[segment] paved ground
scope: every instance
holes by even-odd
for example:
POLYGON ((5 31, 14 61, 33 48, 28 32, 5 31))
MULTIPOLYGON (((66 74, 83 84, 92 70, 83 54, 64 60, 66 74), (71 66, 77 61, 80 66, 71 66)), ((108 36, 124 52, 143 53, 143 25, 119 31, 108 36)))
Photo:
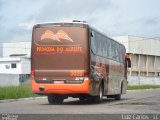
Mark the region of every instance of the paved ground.
POLYGON ((21 114, 134 114, 132 113, 153 114, 160 113, 160 89, 156 89, 152 90, 142 90, 132 91, 128 91, 127 94, 122 96, 122 100, 118 101, 116 101, 112 99, 108 99, 104 98, 104 102, 100 104, 92 104, 85 101, 79 101, 78 99, 74 99, 70 98, 66 100, 65 100, 64 104, 60 105, 49 105, 47 99, 47 98, 42 97, 44 98, 33 100, 29 100, 10 102, 0 103, 0 114, 4 113, 21 114))

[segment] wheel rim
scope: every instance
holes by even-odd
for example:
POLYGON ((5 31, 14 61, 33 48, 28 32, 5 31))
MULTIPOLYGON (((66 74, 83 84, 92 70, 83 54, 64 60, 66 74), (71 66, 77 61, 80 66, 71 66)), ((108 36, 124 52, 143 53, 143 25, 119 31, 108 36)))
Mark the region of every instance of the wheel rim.
POLYGON ((103 98, 102 87, 100 86, 99 95, 101 101, 103 98))

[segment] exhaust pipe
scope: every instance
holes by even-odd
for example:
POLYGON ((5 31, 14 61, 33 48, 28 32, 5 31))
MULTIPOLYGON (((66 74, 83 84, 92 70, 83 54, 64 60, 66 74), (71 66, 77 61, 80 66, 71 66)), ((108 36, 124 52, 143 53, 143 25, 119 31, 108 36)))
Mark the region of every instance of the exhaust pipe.
POLYGON ((39 89, 41 91, 45 91, 45 87, 44 86, 40 86, 39 89))

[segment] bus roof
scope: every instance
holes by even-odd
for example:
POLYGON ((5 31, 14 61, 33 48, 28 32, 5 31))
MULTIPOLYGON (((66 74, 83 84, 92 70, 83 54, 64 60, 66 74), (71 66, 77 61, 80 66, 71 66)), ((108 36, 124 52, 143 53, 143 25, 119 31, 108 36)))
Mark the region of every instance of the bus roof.
POLYGON ((58 26, 59 25, 66 25, 64 24, 68 25, 66 24, 70 25, 68 24, 73 25, 84 25, 88 26, 88 23, 85 21, 80 21, 75 20, 71 21, 67 21, 53 22, 46 22, 38 23, 34 25, 35 27, 39 26, 43 26, 54 25, 58 26))

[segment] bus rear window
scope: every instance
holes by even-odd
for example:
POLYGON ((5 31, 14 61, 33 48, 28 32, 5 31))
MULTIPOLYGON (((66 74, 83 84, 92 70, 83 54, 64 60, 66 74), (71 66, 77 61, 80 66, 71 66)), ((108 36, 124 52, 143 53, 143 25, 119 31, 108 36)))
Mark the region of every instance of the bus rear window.
POLYGON ((71 26, 73 27, 58 27, 56 26, 52 27, 43 25, 43 27, 35 28, 33 32, 33 38, 32 51, 34 64, 36 69, 55 69, 53 70, 60 69, 87 69, 87 65, 86 67, 88 60, 87 61, 88 50, 88 31, 86 28, 71 26))

